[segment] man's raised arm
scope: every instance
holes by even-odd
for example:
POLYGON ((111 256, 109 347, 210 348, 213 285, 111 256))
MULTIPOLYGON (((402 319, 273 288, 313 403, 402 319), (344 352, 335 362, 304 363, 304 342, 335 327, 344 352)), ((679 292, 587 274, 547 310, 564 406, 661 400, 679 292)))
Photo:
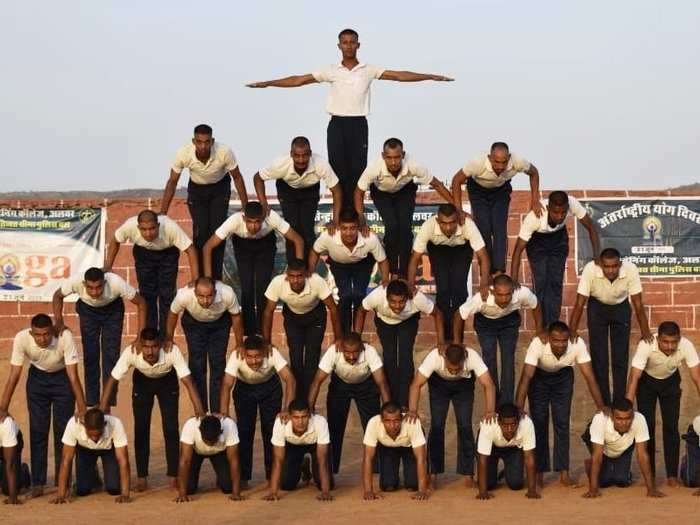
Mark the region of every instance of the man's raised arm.
POLYGON ((249 83, 245 86, 252 88, 262 88, 271 87, 290 88, 299 87, 318 82, 312 74, 306 74, 302 75, 295 75, 273 80, 249 83))
POLYGON ((411 82, 426 81, 430 80, 435 81, 454 81, 454 78, 441 75, 418 73, 410 71, 403 71, 385 70, 379 78, 381 80, 387 80, 403 82, 411 82))

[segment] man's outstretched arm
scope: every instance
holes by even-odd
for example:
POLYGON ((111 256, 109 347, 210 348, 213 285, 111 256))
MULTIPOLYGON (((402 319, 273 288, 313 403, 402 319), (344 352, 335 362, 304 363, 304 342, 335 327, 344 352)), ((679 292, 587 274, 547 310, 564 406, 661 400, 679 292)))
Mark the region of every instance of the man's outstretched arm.
POLYGON ((295 75, 273 80, 257 82, 246 84, 247 87, 256 88, 276 87, 285 88, 290 88, 299 87, 318 82, 312 74, 305 74, 303 75, 295 75))
POLYGON ((412 82, 432 80, 435 81, 452 81, 455 79, 442 75, 418 73, 410 71, 401 71, 385 70, 379 78, 382 80, 387 80, 403 82, 412 82))

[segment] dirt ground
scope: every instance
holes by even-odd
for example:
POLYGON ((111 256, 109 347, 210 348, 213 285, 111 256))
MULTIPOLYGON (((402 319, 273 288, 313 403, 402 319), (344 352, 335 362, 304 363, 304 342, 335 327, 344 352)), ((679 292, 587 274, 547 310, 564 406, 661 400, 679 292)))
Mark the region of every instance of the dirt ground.
MULTIPOLYGON (((167 487, 163 444, 158 409, 153 414, 150 488, 147 492, 133 495, 133 503, 118 505, 105 493, 74 499, 70 505, 54 506, 47 503, 55 491, 52 486, 43 498, 25 501, 20 507, 3 507, 2 523, 97 523, 101 525, 109 523, 196 523, 275 523, 282 519, 289 523, 299 523, 310 520, 329 521, 340 524, 361 522, 378 523, 382 520, 405 523, 425 523, 437 518, 442 522, 505 523, 525 516, 534 523, 587 523, 606 522, 643 524, 667 521, 675 525, 700 523, 700 498, 692 496, 691 488, 662 489, 669 496, 660 500, 647 498, 635 463, 635 485, 626 489, 605 489, 601 498, 594 500, 582 499, 585 488, 564 488, 559 485, 555 473, 547 476, 542 500, 527 500, 524 491, 513 492, 501 487, 494 492, 495 498, 484 502, 475 499, 475 490, 463 488, 461 477, 455 474, 455 429, 452 412, 448 420, 446 474, 441 476, 438 489, 427 502, 414 502, 405 490, 385 495, 381 501, 363 502, 360 489, 361 437, 359 419, 353 407, 349 420, 340 475, 336 477, 335 501, 327 503, 316 502, 317 491, 312 485, 287 494, 278 502, 267 502, 260 500, 266 492, 262 463, 262 445, 257 433, 253 480, 244 502, 231 502, 215 488, 213 471, 207 461, 203 467, 199 493, 191 503, 177 504, 172 501, 176 493, 167 487)), ((571 429, 572 474, 585 484, 582 461, 587 454, 579 437, 593 414, 593 405, 583 382, 577 374, 571 429)), ((681 430, 685 429, 693 417, 700 413, 700 403, 686 371, 683 371, 684 391, 681 409, 681 430)), ((25 371, 10 408, 25 434, 27 444, 22 460, 29 462, 28 423, 24 385, 25 371)), ((119 402, 114 414, 122 418, 132 439, 133 421, 130 404, 131 381, 125 379, 120 387, 119 402)), ((183 390, 180 405, 180 427, 191 412, 189 401, 183 390)), ((477 385, 474 428, 482 412, 482 396, 477 385)), ((0 360, 0 384, 4 384, 9 366, 6 357, 0 360)), ((429 420, 425 390, 422 396, 422 419, 427 429, 429 420)), ((660 472, 664 472, 660 436, 657 440, 657 465, 660 472)), ((319 409, 325 415, 325 386, 319 398, 319 409)), ((135 479, 135 465, 131 449, 132 483, 135 479)), ((522 361, 524 348, 519 348, 518 370, 522 361)), ((420 362, 426 352, 416 352, 416 361, 420 362)), ((49 467, 49 479, 53 480, 53 469, 49 467)), ((52 450, 48 464, 52 465, 52 450)))

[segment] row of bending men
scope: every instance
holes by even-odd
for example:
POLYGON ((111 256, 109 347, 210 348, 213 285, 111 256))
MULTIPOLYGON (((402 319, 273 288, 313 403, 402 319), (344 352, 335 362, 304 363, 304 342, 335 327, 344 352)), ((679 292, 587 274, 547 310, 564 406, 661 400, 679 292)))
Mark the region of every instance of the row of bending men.
MULTIPOLYGON (((123 350, 103 393, 100 405, 72 418, 72 403, 53 401, 54 417, 68 417, 62 434, 54 435, 58 470, 56 503, 66 503, 72 460, 76 458, 75 493, 81 497, 96 489, 96 461, 102 461, 105 489, 120 502, 130 501, 130 475, 127 438, 122 421, 108 413, 110 396, 117 382, 133 367, 133 403, 138 490, 145 490, 148 467, 150 418, 154 395, 161 405, 168 474, 179 493, 175 501, 184 502, 198 489, 199 470, 207 457, 214 467, 219 488, 237 501, 251 476, 254 433, 259 409, 270 500, 279 499, 279 490, 294 490, 303 476, 304 456, 311 454, 314 478, 321 492, 319 500, 332 500, 333 474, 338 472, 347 416, 352 398, 356 402, 364 431, 362 486, 364 499, 376 499, 372 473, 378 469, 380 490, 393 491, 400 485, 399 468, 403 467, 403 486, 416 491, 414 499, 426 499, 444 468, 444 432, 448 406, 452 402, 457 420, 457 472, 464 475, 467 486, 473 486, 474 463, 477 458, 478 499, 488 499, 497 482, 497 466, 503 460, 506 484, 516 491, 527 481, 527 496, 539 499, 543 473, 549 471, 548 421, 550 405, 555 423, 554 470, 560 470, 562 483, 569 484, 569 416, 571 408, 574 366, 579 366, 599 411, 582 437, 592 455, 585 463, 590 485, 584 497, 598 497, 600 486, 629 486, 632 454, 636 452, 649 497, 663 496, 656 488, 653 457, 654 445, 645 416, 633 410, 632 400, 639 380, 669 383, 649 376, 685 359, 695 380, 700 364, 696 352, 672 321, 659 325, 656 350, 642 340, 633 359, 628 397, 616 400, 611 407, 604 407, 592 373, 589 355, 581 338, 572 343, 567 325, 559 321, 549 325, 546 345, 536 336, 527 350, 515 405, 506 402, 495 409, 496 389, 486 366, 477 351, 455 344, 428 352, 411 383, 408 411, 391 400, 380 354, 356 333, 347 334, 325 351, 306 399, 296 397, 296 382, 281 354, 257 336, 246 337, 242 348, 230 353, 220 395, 220 413, 206 415, 182 353, 175 345, 166 350, 153 328, 142 330, 139 351, 131 345, 123 350), (187 421, 178 437, 178 377, 186 387, 196 415, 187 421), (471 423, 476 381, 484 389, 485 409, 475 447, 471 423), (430 397, 430 430, 427 445, 417 413, 421 387, 427 383, 430 397), (326 419, 314 410, 320 387, 330 375, 326 419), (238 419, 229 418, 231 391, 238 419), (531 418, 522 411, 527 397, 531 418)), ((51 380, 63 380, 64 399, 73 394, 79 413, 86 407, 77 371, 78 354, 69 330, 57 336, 49 317, 41 313, 33 318, 31 328, 17 334, 11 360, 12 377, 26 359, 31 362, 28 386, 32 464, 45 479, 49 408, 38 401, 37 390, 50 399, 51 380), (41 415, 48 417, 44 429, 35 428, 41 415), (43 430, 43 443, 36 437, 43 430)), ((28 482, 21 477, 22 436, 12 418, 3 409, 1 431, 3 485, 10 503, 16 503, 18 489, 28 482)), ((673 433, 664 428, 666 461, 679 450, 666 446, 673 433)), ((664 424, 674 408, 662 399, 664 424)), ((2 403, 13 393, 15 381, 5 387, 2 403)), ((700 431, 700 416, 693 423, 694 432, 700 431)), ((637 392, 638 405, 642 404, 641 390, 637 392)))

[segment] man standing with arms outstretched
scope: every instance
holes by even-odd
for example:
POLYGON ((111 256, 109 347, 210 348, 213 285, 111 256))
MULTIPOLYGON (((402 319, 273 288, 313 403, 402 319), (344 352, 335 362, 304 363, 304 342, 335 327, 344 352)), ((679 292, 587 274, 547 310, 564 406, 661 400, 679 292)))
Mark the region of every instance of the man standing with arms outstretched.
POLYGON ((440 75, 388 70, 360 62, 356 56, 360 45, 358 33, 352 29, 343 29, 338 36, 338 46, 342 54, 342 61, 310 74, 296 75, 269 81, 250 83, 248 87, 258 88, 273 87, 298 87, 313 83, 328 82, 331 86, 326 108, 331 117, 327 132, 327 146, 329 161, 333 169, 341 181, 344 207, 352 207, 352 197, 359 177, 366 167, 367 161, 368 127, 366 118, 370 108, 370 86, 373 80, 391 80, 403 82, 412 82, 428 80, 449 81, 453 79, 440 75))
MULTIPOLYGON (((242 209, 247 203, 247 194, 244 181, 239 169, 236 157, 228 146, 215 142, 212 129, 207 123, 195 126, 192 143, 184 146, 178 150, 164 192, 159 215, 166 215, 176 190, 178 181, 183 170, 187 168, 190 173, 187 202, 192 220, 193 242, 201 259, 203 246, 221 224, 226 220, 231 192, 228 175, 233 179, 242 209)), ((213 279, 221 279, 224 254, 224 245, 213 252, 213 279)))

